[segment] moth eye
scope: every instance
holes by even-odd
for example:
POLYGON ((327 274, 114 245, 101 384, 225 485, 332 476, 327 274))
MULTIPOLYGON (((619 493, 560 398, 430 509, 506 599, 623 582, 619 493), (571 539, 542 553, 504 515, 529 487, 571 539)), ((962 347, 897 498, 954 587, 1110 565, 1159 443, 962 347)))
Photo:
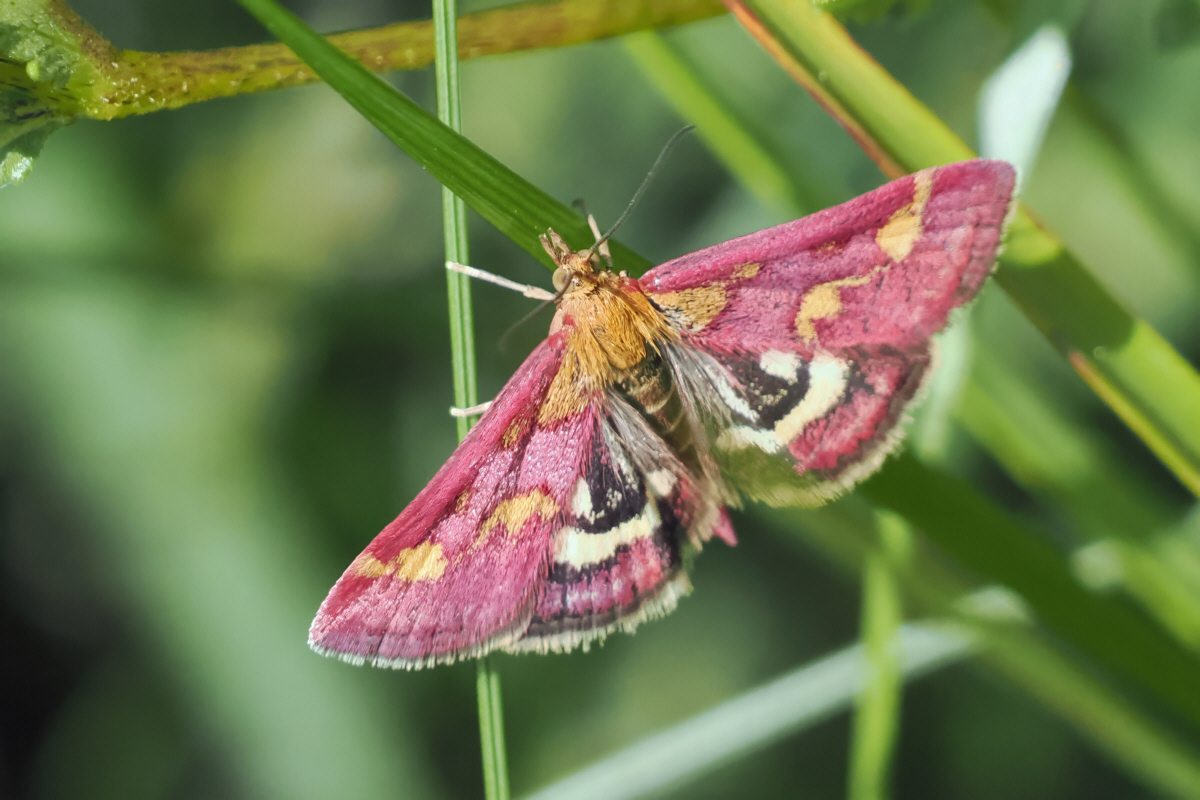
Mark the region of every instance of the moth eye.
POLYGON ((567 285, 568 277, 568 273, 560 267, 555 270, 552 276, 552 283, 557 293, 558 292, 562 292, 567 285))

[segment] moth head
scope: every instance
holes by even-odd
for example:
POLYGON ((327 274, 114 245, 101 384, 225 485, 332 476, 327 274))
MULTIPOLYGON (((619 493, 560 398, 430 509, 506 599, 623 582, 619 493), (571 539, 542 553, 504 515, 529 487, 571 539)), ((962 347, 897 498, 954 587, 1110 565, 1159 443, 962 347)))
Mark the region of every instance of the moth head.
POLYGON ((573 251, 556 231, 550 229, 539 238, 544 248, 557 265, 552 277, 552 282, 556 292, 560 297, 570 291, 583 288, 595 283, 596 269, 595 254, 590 251, 573 251))

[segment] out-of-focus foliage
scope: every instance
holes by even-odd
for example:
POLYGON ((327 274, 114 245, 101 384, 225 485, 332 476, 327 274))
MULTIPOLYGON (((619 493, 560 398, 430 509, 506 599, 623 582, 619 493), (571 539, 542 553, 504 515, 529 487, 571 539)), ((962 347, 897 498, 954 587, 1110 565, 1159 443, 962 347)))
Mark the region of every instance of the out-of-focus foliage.
MULTIPOLYGON (((454 446, 438 186, 324 86, 103 124, 83 122, 54 136, 29 180, 0 193, 0 551, 5 684, 0 794, 28 797, 478 797, 480 782, 472 665, 396 674, 354 668, 311 655, 303 643, 309 617, 345 564, 422 487, 454 446)), ((1161 46, 1162 14, 1154 4, 936 1, 918 17, 894 12, 852 30, 871 53, 970 142, 981 82, 1028 34, 1047 21, 1067 31, 1078 69, 1028 186, 1027 199, 1118 295, 1196 361, 1200 283, 1200 45, 1161 46)), ((858 591, 788 527, 738 514, 739 547, 710 546, 695 564, 696 593, 674 614, 588 654, 495 659, 502 675, 514 792, 528 792, 669 723, 677 722, 858 636, 858 591)), ((1125 538, 1163 556, 1191 587, 1200 582, 1199 534, 1188 496, 1073 374, 1002 295, 990 288, 972 313, 976 349, 952 420, 927 458, 1018 518, 1034 523, 1060 551, 1118 542, 1107 550, 1078 551, 1085 587, 1141 591, 1167 609, 1174 601, 1137 559, 1120 560, 1125 538)), ((465 134, 564 203, 583 195, 600 221, 615 219, 661 145, 680 124, 616 41, 463 63, 465 134)), ((958 668, 925 679, 907 692, 894 765, 898 798, 1123 798, 1147 796, 1032 696, 987 672, 958 668)), ((822 205, 877 186, 880 174, 832 121, 725 16, 672 31, 670 40, 822 205)), ((621 237, 657 261, 779 221, 694 141, 681 145, 621 237)), ((841 718, 729 765, 678 797, 844 797, 849 725, 841 718)), ((118 46, 150 51, 242 45, 265 35, 235 4, 77 1, 75 8, 118 46)), ((494 286, 475 288, 481 397, 491 396, 545 331, 545 317, 520 329, 504 352, 492 344, 531 304, 494 286)), ((301 9, 324 31, 429 16, 415 3, 318 1, 301 9)), ((470 220, 475 265, 527 282, 547 283, 544 269, 475 216, 470 220)), ((432 73, 396 77, 407 92, 432 107, 432 73)))
POLYGON ((1174 49, 1187 46, 1200 40, 1200 5, 1192 0, 1161 0, 1154 23, 1155 42, 1165 50, 1174 49))

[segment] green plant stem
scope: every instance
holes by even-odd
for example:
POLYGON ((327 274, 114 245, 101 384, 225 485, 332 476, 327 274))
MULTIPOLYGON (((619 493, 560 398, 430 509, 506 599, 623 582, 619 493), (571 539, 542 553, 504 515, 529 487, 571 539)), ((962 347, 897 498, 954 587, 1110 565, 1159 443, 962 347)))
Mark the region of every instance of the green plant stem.
MULTIPOLYGON (((470 280, 465 275, 446 270, 455 404, 460 407, 474 406, 477 402, 477 393, 470 280)), ((435 71, 438 117, 440 121, 456 133, 461 133, 462 125, 456 42, 456 0, 433 0, 436 50, 436 66, 435 71)), ((465 204, 450 188, 443 186, 442 195, 445 257, 448 262, 469 264, 469 255, 465 204)), ((459 441, 465 437, 471 425, 471 419, 459 416, 457 423, 459 441)))
MULTIPOLYGON (((66 112, 105 120, 175 108, 217 98, 284 88, 319 81, 315 72, 282 43, 271 43, 206 51, 161 53, 119 50, 72 13, 71 26, 89 60, 89 79, 72 87, 73 100, 66 112)), ((469 58, 541 48, 566 46, 618 36, 634 31, 679 25, 725 13, 719 0, 567 0, 549 3, 535 0, 466 15, 459 21, 458 58, 469 58)), ((433 21, 399 23, 330 35, 330 41, 375 72, 424 68, 435 60, 433 21)))
MULTIPOLYGON (((1085 381, 1146 444, 1189 490, 1200 495, 1200 376, 1154 329, 1128 312, 1065 247, 1022 204, 1011 223, 997 281, 1085 381)), ((810 3, 779 0, 725 0, 727 7, 776 60, 839 121, 886 174, 893 177, 930 166, 972 158, 975 154, 936 116, 863 51, 831 15, 816 11, 810 3)))
MULTIPOLYGON (((483 657, 477 661, 477 697, 479 712, 482 769, 487 800, 509 800, 504 733, 504 725, 499 678, 489 658, 483 657)), ((466 276, 446 270, 455 404, 462 408, 477 404, 477 391, 470 282, 466 276)), ((433 0, 436 93, 439 120, 457 133, 461 133, 462 119, 458 73, 457 18, 457 0, 433 0)), ((442 187, 444 236, 446 260, 464 264, 469 263, 466 204, 448 188, 442 187)), ((467 436, 472 420, 460 416, 457 420, 459 442, 467 436)))
POLYGON ((900 588, 895 571, 903 552, 910 549, 909 539, 911 535, 904 520, 891 512, 881 511, 876 513, 879 543, 865 558, 862 566, 863 586, 861 636, 864 646, 867 666, 863 690, 857 697, 851 746, 848 798, 852 800, 884 800, 888 795, 888 776, 898 730, 901 689, 904 677, 896 647, 902 616, 900 588))
POLYGON ((504 733, 502 700, 498 673, 493 669, 490 657, 483 657, 477 661, 476 685, 480 725, 485 795, 486 800, 509 800, 510 796, 504 733))

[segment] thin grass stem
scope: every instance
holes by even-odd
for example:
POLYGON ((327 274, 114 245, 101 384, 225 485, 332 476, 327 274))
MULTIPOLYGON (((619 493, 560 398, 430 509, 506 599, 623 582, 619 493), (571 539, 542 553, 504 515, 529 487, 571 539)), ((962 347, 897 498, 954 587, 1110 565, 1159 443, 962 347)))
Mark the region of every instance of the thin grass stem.
MULTIPOLYGON (((479 710, 482 764, 486 799, 505 800, 509 797, 502 709, 498 676, 493 669, 489 657, 477 661, 477 695, 479 710)), ((455 405, 461 408, 477 405, 477 393, 470 280, 467 275, 447 269, 447 282, 455 405)), ((439 119, 454 131, 461 134, 462 124, 458 76, 457 9, 456 0, 433 0, 437 105, 439 119)), ((448 188, 442 188, 445 253, 447 262, 468 263, 469 257, 465 203, 448 188)), ((458 416, 456 420, 459 441, 464 439, 473 423, 472 417, 458 416)))
POLYGON ((907 547, 911 535, 905 520, 893 513, 879 510, 876 514, 879 543, 866 557, 863 567, 863 595, 861 617, 861 637, 866 658, 863 689, 857 698, 851 746, 848 797, 852 800, 885 800, 888 796, 888 778, 899 725, 901 687, 904 679, 896 646, 902 615, 901 588, 895 570, 907 547))

